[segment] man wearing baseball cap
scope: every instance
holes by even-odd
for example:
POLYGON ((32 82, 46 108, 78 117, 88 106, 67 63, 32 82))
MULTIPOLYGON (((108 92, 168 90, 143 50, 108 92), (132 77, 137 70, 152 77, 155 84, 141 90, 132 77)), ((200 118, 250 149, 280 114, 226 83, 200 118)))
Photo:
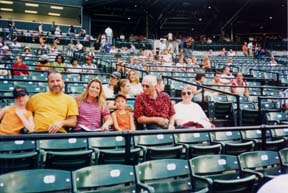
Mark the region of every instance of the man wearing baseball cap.
POLYGON ((0 114, 0 118, 1 122, 0 127, 0 135, 18 134, 29 132, 33 132, 34 130, 34 122, 32 114, 32 112, 26 109, 26 105, 29 99, 29 94, 26 88, 24 87, 15 87, 13 91, 13 95, 15 99, 15 105, 9 106, 6 107, 1 109, 0 114))
POLYGON ((44 54, 43 56, 42 54, 38 60, 38 62, 36 66, 35 65, 35 70, 50 71, 54 69, 50 66, 49 62, 49 58, 50 59, 48 55, 44 54))
POLYGON ((121 73, 117 71, 114 71, 110 76, 109 82, 108 84, 104 84, 103 87, 104 93, 106 97, 107 98, 112 98, 114 95, 114 87, 118 82, 121 77, 121 73))

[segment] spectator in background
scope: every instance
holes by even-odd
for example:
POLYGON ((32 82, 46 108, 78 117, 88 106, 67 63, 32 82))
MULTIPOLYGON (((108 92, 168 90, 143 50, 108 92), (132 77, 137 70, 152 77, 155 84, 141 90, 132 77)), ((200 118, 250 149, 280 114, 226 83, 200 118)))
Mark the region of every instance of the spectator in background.
POLYGON ((50 65, 49 63, 49 59, 50 59, 48 55, 41 55, 41 56, 38 61, 35 67, 35 70, 47 71, 51 71, 53 69, 50 65))
POLYGON ((202 65, 202 69, 203 67, 206 71, 211 69, 211 65, 208 55, 207 55, 203 57, 202 65))
POLYGON ((269 64, 271 65, 269 66, 277 66, 278 64, 274 57, 275 56, 271 56, 271 59, 269 64))
POLYGON ((84 27, 83 26, 79 33, 79 38, 80 36, 83 40, 86 35, 86 31, 84 27))
POLYGON ((137 71, 135 70, 130 70, 128 73, 128 78, 130 82, 130 95, 135 97, 142 93, 143 91, 143 89, 141 83, 139 81, 139 76, 137 71))
POLYGON ((15 24, 13 20, 9 20, 11 21, 8 21, 8 26, 9 34, 5 37, 7 37, 7 39, 11 40, 13 37, 14 30, 15 26, 15 24))
POLYGON ((0 118, 1 122, 0 127, 0 135, 8 135, 25 133, 29 132, 33 132, 34 130, 35 125, 34 124, 32 112, 26 109, 26 105, 29 99, 29 94, 25 87, 15 87, 13 91, 13 96, 15 99, 15 105, 5 107, 1 109, 0 114, 0 118))
POLYGON ((72 64, 68 67, 70 68, 67 68, 67 72, 76 73, 81 73, 82 71, 82 67, 78 64, 78 60, 76 58, 72 58, 70 62, 72 64))
POLYGON ((29 47, 25 47, 23 50, 23 53, 21 55, 23 58, 23 60, 27 60, 32 58, 33 56, 31 53, 31 49, 29 47))
MULTIPOLYGON (((224 89, 225 87, 220 86, 223 85, 221 81, 221 73, 217 71, 215 73, 214 71, 214 76, 212 81, 208 83, 211 84, 210 88, 217 89, 217 90, 224 91, 224 89)), ((205 95, 214 96, 216 95, 223 94, 216 91, 213 91, 208 89, 206 90, 205 91, 205 95)))
POLYGON ((196 86, 192 86, 192 89, 193 95, 197 95, 202 93, 202 89, 201 85, 204 83, 205 79, 205 74, 201 73, 197 73, 199 74, 196 74, 195 80, 197 80, 193 83, 197 85, 196 86))
POLYGON ((233 61, 232 57, 228 57, 227 60, 226 66, 228 66, 232 65, 233 61))
POLYGON ((108 84, 104 84, 103 86, 103 90, 106 97, 108 98, 112 98, 114 94, 114 87, 117 83, 121 77, 121 76, 120 72, 116 71, 114 71, 110 76, 109 82, 108 84))
POLYGON ((50 31, 53 36, 55 34, 56 26, 55 21, 52 21, 52 22, 51 26, 50 31))
POLYGON ((126 96, 122 95, 123 94, 118 94, 115 98, 115 105, 116 109, 115 110, 112 114, 114 129, 118 131, 129 130, 135 130, 135 127, 133 113, 132 113, 126 108, 127 104, 127 101, 126 96))
POLYGON ((76 33, 76 30, 73 25, 70 25, 69 29, 68 27, 68 33, 67 31, 68 37, 69 35, 72 39, 75 35, 76 33))
POLYGON ((112 29, 108 26, 105 30, 106 37, 108 42, 108 46, 112 46, 113 42, 112 43, 113 37, 113 33, 112 29))
POLYGON ((58 54, 55 59, 55 61, 52 65, 54 69, 54 70, 59 71, 65 71, 65 67, 66 67, 64 56, 60 54, 58 54))
POLYGON ((43 22, 39 23, 38 28, 39 35, 43 34, 43 23, 41 23, 43 22))
POLYGON ((199 104, 192 102, 193 95, 192 88, 189 86, 184 86, 182 89, 181 93, 182 101, 178 103, 174 106, 176 114, 174 115, 175 121, 177 126, 186 127, 208 128, 216 127, 210 122, 210 121, 199 104))
POLYGON ((57 37, 61 37, 62 33, 62 32, 59 25, 55 28, 55 34, 53 34, 57 37))
POLYGON ((53 39, 53 43, 54 49, 58 49, 58 44, 59 46, 60 41, 58 37, 56 37, 53 39))
POLYGON ((85 60, 86 62, 83 66, 83 72, 90 73, 95 73, 99 70, 97 70, 97 67, 94 63, 93 65, 93 60, 91 56, 86 56, 85 60))
POLYGON ((32 96, 27 105, 27 109, 31 111, 34 115, 35 127, 35 132, 44 132, 53 133, 62 132, 66 132, 64 128, 67 127, 76 127, 77 116, 79 115, 76 101, 70 96, 63 93, 64 83, 62 76, 59 72, 51 71, 48 76, 48 83, 49 91, 44 93, 39 93, 32 96))
POLYGON ((234 56, 236 55, 235 52, 235 50, 234 52, 231 48, 227 54, 227 56, 231 56, 229 57, 234 56))
POLYGON ((229 85, 231 84, 234 78, 235 78, 230 70, 230 67, 228 66, 224 66, 222 70, 221 79, 222 84, 229 85))
POLYGON ((7 43, 2 47, 2 50, 0 50, 1 51, 0 54, 0 60, 2 57, 2 60, 11 60, 12 56, 12 53, 7 43))
POLYGON ((248 49, 247 42, 245 41, 242 46, 242 51, 243 55, 247 57, 248 55, 248 49))
POLYGON ((21 45, 17 40, 17 36, 14 40, 13 38, 13 41, 10 46, 12 50, 13 49, 21 49, 22 46, 21 45))
POLYGON ((130 81, 127 79, 120 79, 114 87, 114 95, 113 97, 117 95, 117 94, 121 94, 125 96, 127 98, 132 98, 135 96, 131 95, 130 94, 130 81))
POLYGON ((136 97, 135 101, 134 110, 134 116, 139 124, 146 124, 146 129, 174 129, 174 117, 175 111, 173 106, 170 100, 169 95, 163 92, 158 92, 156 88, 157 82, 156 76, 148 75, 143 78, 142 85, 143 89, 143 93, 136 97))
POLYGON ((220 51, 220 56, 227 56, 227 52, 225 48, 222 48, 221 53, 220 51))
POLYGON ((84 92, 75 98, 76 101, 78 106, 79 114, 77 117, 77 123, 75 129, 72 131, 76 132, 83 131, 83 126, 93 131, 94 129, 98 129, 100 128, 107 131, 112 124, 112 119, 107 105, 106 104, 106 99, 103 91, 102 82, 96 78, 97 79, 92 79, 88 84, 84 92), (102 125, 102 121, 103 119, 103 123, 102 125))
POLYGON ((82 51, 83 50, 83 46, 79 40, 77 40, 76 49, 76 51, 82 51))
POLYGON ((232 81, 231 86, 231 92, 235 94, 237 94, 241 96, 249 96, 249 87, 248 83, 243 81, 243 74, 242 72, 238 72, 236 75, 236 80, 232 81))
POLYGON ((14 65, 13 63, 11 67, 12 69, 12 75, 15 76, 28 76, 29 74, 29 69, 27 65, 23 63, 23 57, 21 56, 16 56, 16 61, 14 65))
POLYGON ((161 93, 159 92, 164 92, 165 88, 165 86, 164 82, 162 78, 157 77, 157 83, 156 88, 157 92, 158 92, 161 93))

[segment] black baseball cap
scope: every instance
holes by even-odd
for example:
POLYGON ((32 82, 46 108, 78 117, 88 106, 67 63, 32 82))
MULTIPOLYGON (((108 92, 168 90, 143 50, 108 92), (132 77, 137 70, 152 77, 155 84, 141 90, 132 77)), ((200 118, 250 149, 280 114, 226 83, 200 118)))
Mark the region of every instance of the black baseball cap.
POLYGON ((29 95, 29 94, 26 88, 24 87, 15 87, 13 91, 13 97, 16 98, 22 96, 29 95))

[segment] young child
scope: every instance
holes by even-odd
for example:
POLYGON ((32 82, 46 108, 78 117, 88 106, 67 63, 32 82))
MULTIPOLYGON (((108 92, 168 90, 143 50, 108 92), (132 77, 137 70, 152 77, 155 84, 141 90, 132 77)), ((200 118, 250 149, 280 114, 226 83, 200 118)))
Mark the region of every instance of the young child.
POLYGON ((135 130, 135 126, 134 122, 133 115, 130 111, 128 111, 126 107, 127 105, 127 100, 125 96, 121 94, 118 94, 115 98, 115 102, 116 110, 112 113, 112 117, 115 130, 121 131, 124 130, 135 130))
POLYGON ((32 132, 34 131, 34 123, 33 119, 32 112, 26 109, 26 105, 29 99, 29 94, 25 87, 15 87, 13 91, 13 95, 15 99, 15 105, 8 106, 1 109, 0 112, 0 118, 1 122, 0 127, 0 135, 15 134, 19 134, 23 133, 32 132))

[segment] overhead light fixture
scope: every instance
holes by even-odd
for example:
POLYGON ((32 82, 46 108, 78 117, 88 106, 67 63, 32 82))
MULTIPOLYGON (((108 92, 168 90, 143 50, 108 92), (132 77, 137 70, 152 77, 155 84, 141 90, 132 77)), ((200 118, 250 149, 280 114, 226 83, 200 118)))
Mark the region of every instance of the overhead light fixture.
POLYGON ((0 8, 1 11, 7 11, 12 12, 14 10, 10 8, 0 8))
POLYGON ((58 13, 54 13, 50 12, 47 14, 51 16, 56 16, 60 17, 62 15, 58 13))
POLYGON ((64 7, 58 6, 50 6, 51 9, 62 10, 64 9, 64 7))
POLYGON ((33 14, 37 14, 39 12, 31 10, 30 10, 26 10, 23 12, 33 14))
POLYGON ((35 7, 39 7, 39 4, 29 3, 25 3, 26 6, 35 7))
POLYGON ((10 5, 14 3, 13 1, 9 1, 1 0, 0 3, 3 4, 10 4, 10 5))

